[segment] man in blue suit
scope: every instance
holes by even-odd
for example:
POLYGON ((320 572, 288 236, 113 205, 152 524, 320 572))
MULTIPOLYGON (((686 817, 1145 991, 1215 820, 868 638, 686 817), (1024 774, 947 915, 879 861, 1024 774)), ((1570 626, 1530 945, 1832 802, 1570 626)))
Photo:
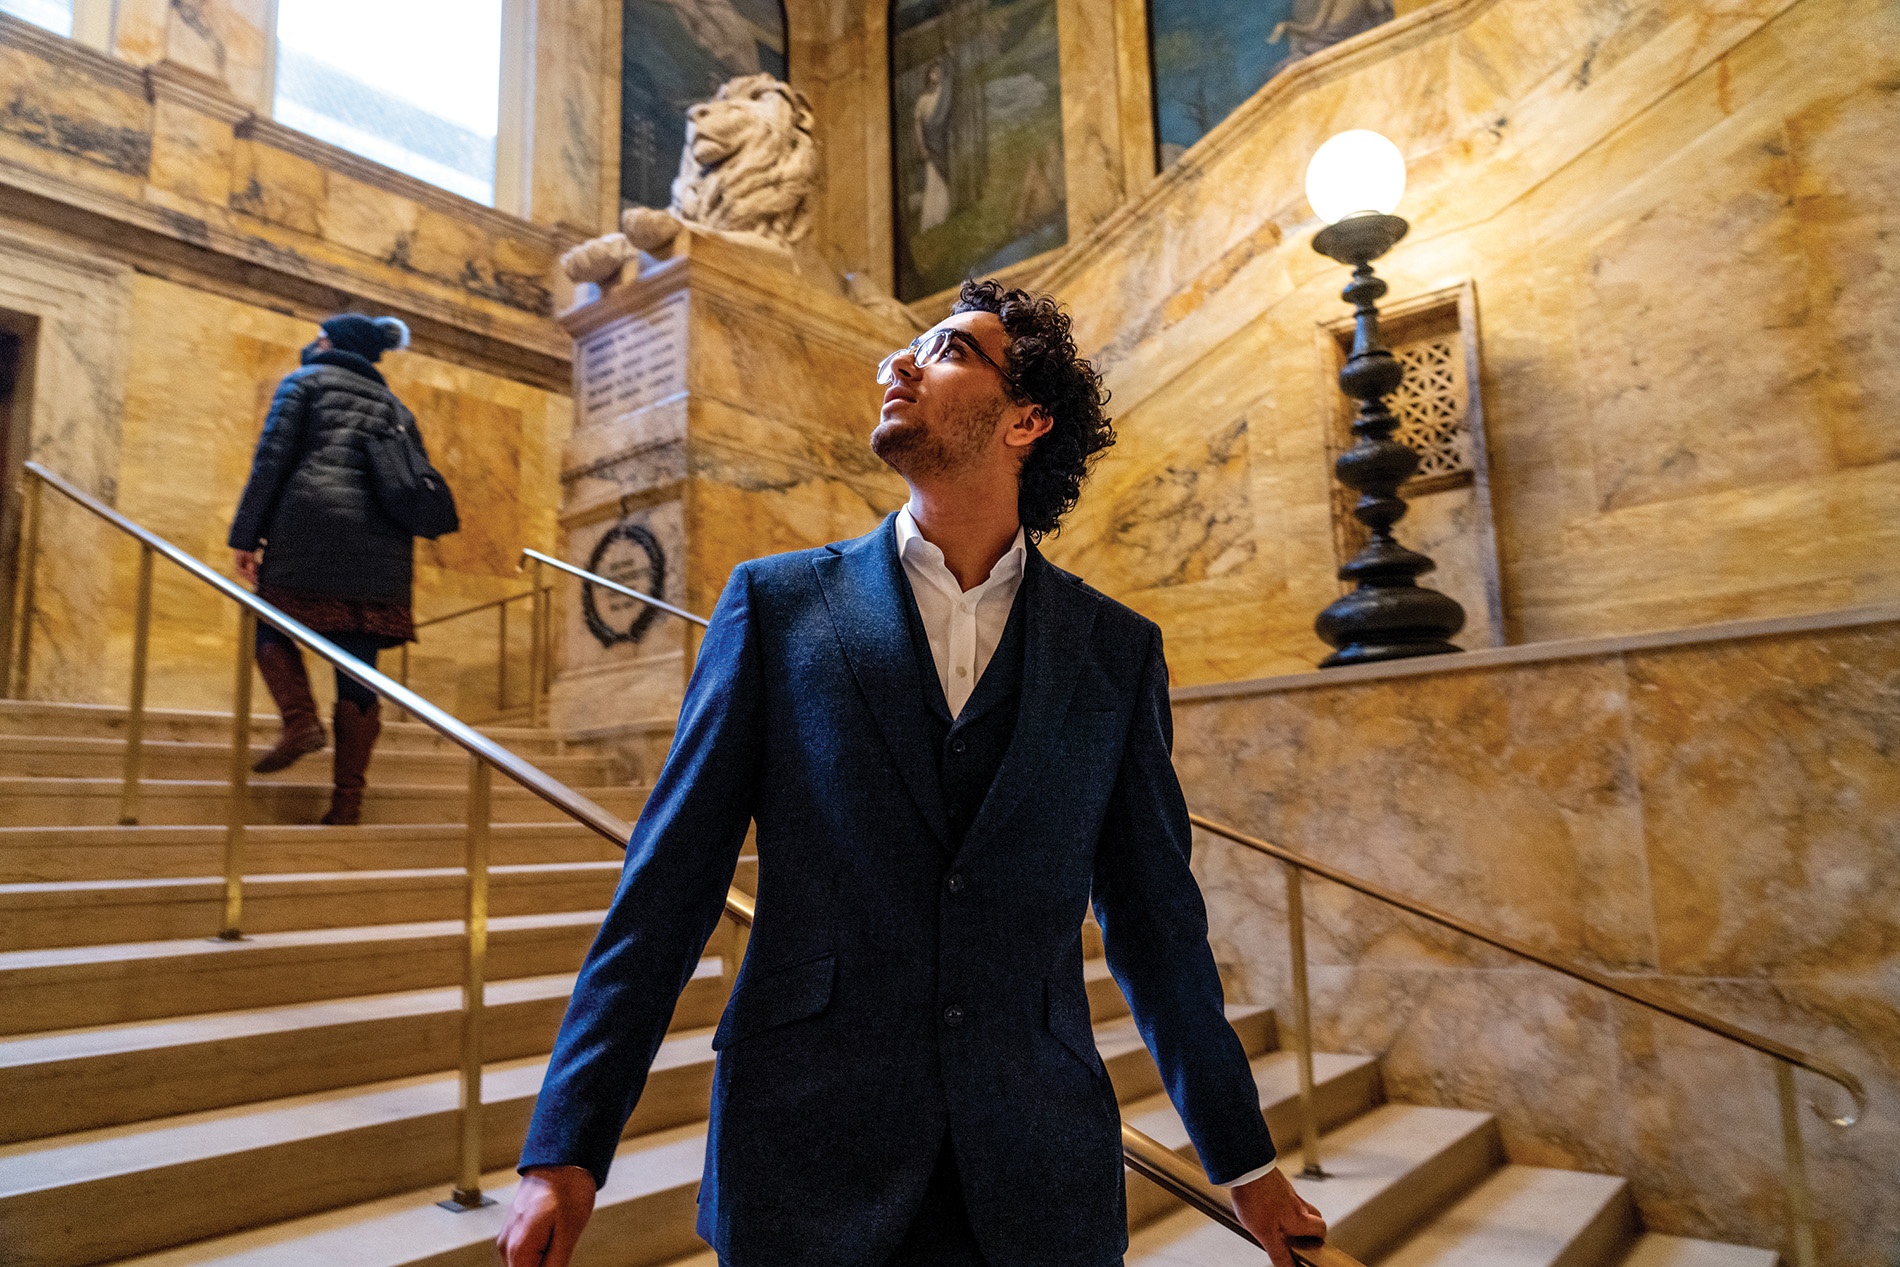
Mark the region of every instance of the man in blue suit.
POLYGON ((670 754, 631 839, 621 885, 578 979, 527 1137, 516 1200, 499 1244, 510 1267, 564 1267, 586 1220, 679 997, 719 917, 749 823, 757 826, 757 921, 720 1027, 698 1230, 729 1267, 1106 1267, 1120 1263, 1127 1244, 1118 1106, 1092 1037, 1080 928, 1092 897, 1108 960, 1211 1181, 1232 1186, 1237 1215, 1286 1267, 1286 1237, 1324 1235, 1324 1225, 1278 1170, 1245 1051, 1226 1019, 1201 896, 1189 868, 1190 825, 1170 757, 1168 680, 1157 626, 1044 561, 1034 544, 1074 505, 1091 459, 1114 442, 1099 376, 1074 348, 1067 317, 1052 300, 988 283, 966 283, 953 315, 879 367, 887 392, 871 447, 909 483, 909 503, 862 539, 747 562, 734 571, 707 629, 670 754))

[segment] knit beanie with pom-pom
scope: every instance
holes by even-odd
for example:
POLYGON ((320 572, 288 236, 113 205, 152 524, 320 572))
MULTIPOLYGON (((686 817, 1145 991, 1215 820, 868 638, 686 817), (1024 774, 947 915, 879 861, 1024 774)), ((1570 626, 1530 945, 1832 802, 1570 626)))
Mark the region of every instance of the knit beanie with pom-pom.
POLYGON ((320 327, 335 349, 361 356, 371 362, 376 362, 384 351, 405 349, 410 343, 410 333, 406 324, 398 318, 388 316, 372 318, 359 314, 347 313, 325 320, 320 327))

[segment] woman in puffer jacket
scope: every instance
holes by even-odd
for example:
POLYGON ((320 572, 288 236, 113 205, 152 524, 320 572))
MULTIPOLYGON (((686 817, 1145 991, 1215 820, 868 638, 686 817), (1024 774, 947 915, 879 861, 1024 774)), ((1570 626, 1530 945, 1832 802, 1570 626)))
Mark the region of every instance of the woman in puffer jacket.
MULTIPOLYGON (((380 651, 413 640, 412 594, 413 540, 382 508, 376 495, 365 429, 401 422, 406 413, 375 365, 385 351, 407 347, 409 331, 399 319, 346 314, 322 322, 322 335, 304 350, 304 365, 284 378, 274 397, 229 537, 237 571, 264 599, 370 666, 380 651)), ((325 745, 325 738, 300 649, 288 636, 259 621, 256 662, 282 717, 279 741, 252 767, 259 772, 277 771, 325 745)), ((359 823, 366 772, 381 723, 379 696, 339 670, 336 674, 334 789, 325 824, 359 823)))

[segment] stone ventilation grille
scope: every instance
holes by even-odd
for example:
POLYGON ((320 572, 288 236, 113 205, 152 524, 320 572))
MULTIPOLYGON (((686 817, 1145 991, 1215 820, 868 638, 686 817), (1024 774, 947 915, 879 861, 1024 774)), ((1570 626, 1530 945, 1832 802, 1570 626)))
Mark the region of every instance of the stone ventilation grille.
POLYGON ((1467 400, 1461 335, 1450 333, 1407 342, 1392 349, 1406 371, 1404 382, 1386 401, 1399 423, 1394 439, 1414 449, 1421 459, 1414 480, 1440 481, 1472 475, 1469 436, 1466 426, 1467 400))

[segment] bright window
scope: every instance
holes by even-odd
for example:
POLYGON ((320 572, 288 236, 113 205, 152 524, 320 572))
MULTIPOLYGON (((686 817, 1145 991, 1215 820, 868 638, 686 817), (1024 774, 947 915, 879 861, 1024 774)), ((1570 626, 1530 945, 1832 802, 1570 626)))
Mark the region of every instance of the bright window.
POLYGON ((0 13, 5 13, 39 25, 61 35, 70 37, 73 33, 73 0, 0 0, 0 13))
POLYGON ((276 84, 273 113, 276 121, 486 205, 495 203, 503 24, 501 0, 279 0, 276 84))

